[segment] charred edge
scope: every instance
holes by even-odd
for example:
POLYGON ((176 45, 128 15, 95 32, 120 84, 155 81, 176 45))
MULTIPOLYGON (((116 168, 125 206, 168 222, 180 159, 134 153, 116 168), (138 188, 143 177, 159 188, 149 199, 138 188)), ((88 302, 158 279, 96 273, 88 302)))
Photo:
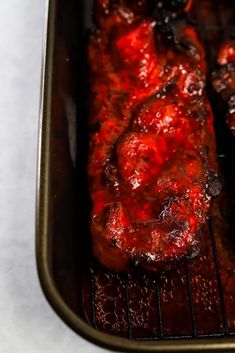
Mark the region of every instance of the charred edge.
POLYGON ((213 73, 212 74, 212 85, 215 91, 219 94, 220 94, 222 99, 223 99, 226 103, 233 94, 234 96, 234 91, 230 86, 228 80, 229 76, 235 74, 235 68, 234 64, 228 63, 229 64, 221 65, 217 65, 213 73))
POLYGON ((117 189, 117 187, 119 184, 118 176, 117 175, 118 171, 115 165, 116 164, 110 163, 106 165, 104 169, 104 185, 108 185, 115 189, 115 185, 117 189))
POLYGON ((168 42, 171 46, 173 44, 177 49, 184 50, 189 50, 191 45, 186 42, 177 40, 174 29, 178 21, 184 21, 192 26, 196 26, 196 22, 191 18, 187 12, 184 12, 189 0, 166 0, 162 1, 158 0, 159 1, 154 1, 150 2, 152 9, 152 16, 155 21, 155 30, 156 36, 160 34, 162 38, 168 42))
POLYGON ((150 9, 151 7, 153 11, 154 10, 161 12, 161 11, 165 11, 169 13, 173 16, 181 12, 185 9, 188 4, 189 1, 187 0, 150 0, 149 3, 150 9))
POLYGON ((211 170, 207 172, 207 180, 206 191, 209 196, 214 197, 218 196, 220 193, 223 185, 222 178, 217 172, 211 170))

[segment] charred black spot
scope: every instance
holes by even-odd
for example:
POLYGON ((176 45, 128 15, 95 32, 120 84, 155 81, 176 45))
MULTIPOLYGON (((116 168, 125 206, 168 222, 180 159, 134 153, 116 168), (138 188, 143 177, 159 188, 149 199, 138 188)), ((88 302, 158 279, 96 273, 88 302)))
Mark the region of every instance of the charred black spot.
POLYGON ((117 173, 117 167, 116 169, 115 165, 111 164, 108 164, 105 168, 105 174, 108 179, 112 178, 110 179, 114 178, 112 177, 115 176, 117 173))
POLYGON ((119 182, 117 174, 118 174, 117 168, 116 168, 114 164, 107 164, 104 170, 105 181, 104 179, 105 184, 107 183, 108 185, 116 189, 118 189, 119 185, 119 182))
POLYGON ((207 172, 207 183, 206 190, 208 195, 214 197, 218 196, 220 193, 222 186, 222 181, 220 176, 214 171, 211 171, 207 172))
POLYGON ((181 41, 183 40, 179 41, 176 41, 176 43, 178 47, 183 49, 184 50, 190 50, 191 46, 190 43, 189 43, 185 41, 181 41))
POLYGON ((188 3, 188 0, 153 0, 149 2, 149 8, 151 15, 155 21, 155 29, 156 35, 160 34, 163 39, 170 43, 175 45, 180 48, 187 47, 187 45, 183 43, 177 41, 175 37, 174 28, 177 21, 181 21, 183 18, 183 21, 190 21, 190 19, 184 10, 188 3))
POLYGON ((234 96, 234 91, 232 87, 230 87, 230 83, 231 77, 235 77, 235 66, 232 64, 229 64, 222 66, 218 69, 212 73, 212 83, 213 87, 217 93, 221 94, 222 100, 227 101, 233 94, 234 96))
POLYGON ((109 246, 113 248, 117 246, 117 242, 115 238, 111 238, 110 243, 109 241, 109 246))
POLYGON ((104 207, 102 218, 102 223, 103 229, 109 232, 113 230, 112 229, 113 222, 119 209, 119 205, 116 201, 116 203, 110 204, 104 207))
MULTIPOLYGON (((176 34, 176 29, 181 22, 186 22, 192 25, 191 22, 193 22, 193 27, 196 24, 188 16, 184 11, 179 13, 175 12, 171 12, 164 10, 155 9, 153 13, 153 17, 155 21, 155 31, 156 39, 160 34, 165 44, 169 44, 174 46, 178 50, 182 50, 186 51, 191 52, 192 48, 192 45, 182 39, 178 40, 176 34)), ((193 54, 195 53, 191 53, 191 55, 193 54)))
POLYGON ((164 11, 163 10, 167 11, 171 13, 179 12, 184 10, 188 3, 188 0, 150 0, 149 3, 150 8, 160 11, 164 11))

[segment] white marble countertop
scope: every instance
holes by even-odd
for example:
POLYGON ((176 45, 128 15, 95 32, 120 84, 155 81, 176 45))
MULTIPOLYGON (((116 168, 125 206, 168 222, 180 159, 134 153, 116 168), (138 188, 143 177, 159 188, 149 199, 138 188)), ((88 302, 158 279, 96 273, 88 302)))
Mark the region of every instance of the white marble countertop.
POLYGON ((58 318, 49 305, 43 295, 37 277, 34 248, 35 236, 34 226, 35 220, 35 204, 36 168, 40 77, 42 46, 42 35, 44 16, 44 0, 0 0, 0 136, 0 353, 74 353, 79 352, 86 353, 107 352, 104 350, 96 347, 84 340, 74 333, 58 318))

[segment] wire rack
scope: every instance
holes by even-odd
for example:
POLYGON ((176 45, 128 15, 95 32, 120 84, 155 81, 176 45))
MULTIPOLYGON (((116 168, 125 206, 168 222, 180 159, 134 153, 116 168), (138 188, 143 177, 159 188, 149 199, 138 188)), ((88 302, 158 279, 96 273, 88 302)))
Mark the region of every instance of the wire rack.
MULTIPOLYGON (((124 286, 125 294, 123 297, 124 308, 126 313, 125 322, 127 325, 126 331, 124 335, 131 339, 140 340, 155 340, 164 339, 195 338, 229 336, 235 335, 235 332, 229 332, 229 325, 227 319, 223 286, 221 277, 220 268, 215 237, 212 220, 210 218, 209 222, 209 226, 211 245, 213 251, 213 255, 216 275, 216 279, 218 291, 218 296, 220 308, 222 315, 222 327, 221 332, 199 333, 197 329, 197 320, 195 314, 194 307, 192 285, 191 287, 190 270, 188 264, 184 263, 182 266, 184 267, 186 280, 185 285, 187 289, 187 300, 189 308, 191 324, 190 333, 186 334, 172 335, 164 335, 164 325, 162 316, 160 288, 161 286, 160 281, 156 280, 154 281, 155 285, 155 295, 157 311, 156 320, 157 320, 156 325, 158 328, 158 332, 155 336, 139 337, 132 334, 132 326, 131 321, 132 311, 130 306, 129 291, 129 282, 132 278, 132 274, 122 275, 122 286, 124 286)), ((91 322, 94 328, 102 328, 99 321, 97 324, 97 305, 96 284, 95 286, 96 277, 101 268, 96 265, 90 266, 90 282, 91 308, 92 318, 91 322)), ((152 278, 152 274, 147 273, 147 277, 152 278)), ((115 273, 111 276, 121 276, 115 273)), ((174 322, 174 311, 172 319, 174 322)), ((115 333, 115 331, 111 333, 115 333)))
MULTIPOLYGON (((213 292, 216 298, 215 317, 219 317, 220 325, 214 330, 200 329, 200 321, 207 320, 207 310, 198 321, 198 298, 195 299, 195 275, 195 268, 186 262, 180 266, 180 273, 178 277, 182 282, 178 290, 184 292, 184 300, 180 302, 179 310, 174 310, 174 300, 177 308, 177 299, 174 295, 174 282, 171 289, 171 297, 169 301, 164 300, 161 278, 147 272, 136 275, 130 274, 120 274, 107 272, 93 261, 88 273, 89 281, 89 300, 90 304, 89 313, 89 319, 91 326, 104 331, 123 336, 136 340, 155 340, 210 337, 229 336, 235 334, 235 326, 232 326, 227 317, 228 306, 233 305, 233 299, 230 295, 231 302, 229 304, 227 294, 225 299, 225 282, 221 273, 221 266, 218 254, 219 252, 213 217, 208 220, 207 235, 207 243, 210 249, 211 256, 209 260, 213 269, 213 292), (184 312, 187 317, 184 324, 184 329, 178 332, 166 329, 167 323, 176 321, 176 327, 178 321, 184 323, 184 312), (141 284, 141 276, 145 278, 145 284, 150 282, 150 289, 141 284), (109 288, 109 301, 105 303, 106 289, 109 288), (144 294, 138 294, 139 287, 145 290, 144 294), (140 309, 137 304, 142 300, 144 304, 140 309), (101 277, 107 281, 99 283, 101 277), (179 318, 181 311, 183 307, 182 318, 179 318), (171 310, 167 311, 168 302, 171 310), (139 335, 139 331, 144 333, 139 335)), ((224 9, 223 1, 218 2, 206 0, 203 6, 210 6, 211 19, 203 17, 201 6, 197 6, 198 30, 207 50, 207 58, 211 69, 214 62, 214 53, 211 49, 211 33, 219 41, 227 40, 235 32, 234 27, 228 27, 227 13, 224 9)), ((210 292, 203 300, 209 303, 210 292)), ((222 153, 218 157, 222 160, 227 157, 222 153)), ((167 284, 170 280, 165 274, 164 280, 167 284)))

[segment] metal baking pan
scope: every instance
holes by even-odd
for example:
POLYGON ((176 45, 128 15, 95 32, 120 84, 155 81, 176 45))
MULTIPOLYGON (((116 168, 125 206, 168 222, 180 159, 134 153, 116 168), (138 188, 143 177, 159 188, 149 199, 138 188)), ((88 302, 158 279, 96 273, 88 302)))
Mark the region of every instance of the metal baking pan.
MULTIPOLYGON (((39 149, 36 229, 36 247, 38 271, 42 287, 49 302, 61 318, 76 332, 94 343, 114 350, 138 352, 180 352, 193 351, 228 352, 235 351, 235 267, 235 249, 232 237, 234 230, 233 211, 235 207, 235 185, 232 165, 234 160, 235 142, 219 115, 223 114, 220 104, 214 103, 218 144, 218 155, 224 178, 224 187, 221 195, 214 205, 211 218, 205 231, 201 255, 193 261, 180 265, 174 271, 159 275, 136 270, 127 275, 109 272, 96 263, 90 252, 89 235, 89 213, 90 207, 86 176, 86 168, 88 137, 87 117, 89 108, 86 99, 88 95, 86 54, 84 44, 87 38, 87 29, 92 26, 89 1, 61 0, 50 0, 47 4, 46 26, 43 65, 39 149)), ((217 42, 223 39, 227 31, 232 12, 223 1, 204 0, 197 3, 195 11, 199 16, 199 30, 208 49, 208 58, 213 62, 217 42), (205 19, 205 13, 210 13, 209 17, 205 19)))

